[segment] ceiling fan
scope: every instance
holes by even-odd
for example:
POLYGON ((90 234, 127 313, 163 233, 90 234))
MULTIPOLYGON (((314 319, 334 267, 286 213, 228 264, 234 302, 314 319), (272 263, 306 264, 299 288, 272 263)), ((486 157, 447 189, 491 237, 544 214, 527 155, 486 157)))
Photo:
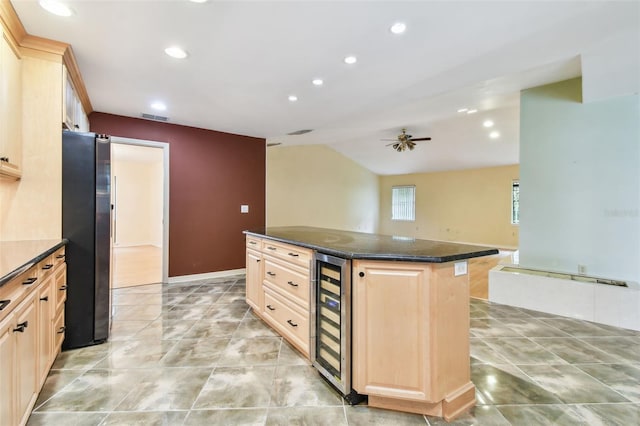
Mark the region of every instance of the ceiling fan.
POLYGON ((394 141, 386 146, 391 146, 398 152, 404 152, 407 148, 412 151, 416 145, 415 142, 418 141, 428 141, 432 139, 429 137, 415 138, 411 135, 406 133, 406 128, 402 128, 402 133, 398 135, 396 139, 381 139, 384 141, 394 141))

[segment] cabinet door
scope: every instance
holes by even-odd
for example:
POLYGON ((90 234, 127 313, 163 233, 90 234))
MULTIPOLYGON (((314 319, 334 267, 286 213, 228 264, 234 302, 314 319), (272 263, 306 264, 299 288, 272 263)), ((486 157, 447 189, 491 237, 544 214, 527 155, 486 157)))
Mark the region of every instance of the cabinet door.
POLYGON ((428 267, 421 264, 365 261, 354 261, 352 286, 353 290, 353 379, 354 387, 358 392, 369 395, 419 401, 430 401, 430 359, 428 351, 432 332, 429 328, 429 314, 428 267))
POLYGON ((12 425, 16 423, 15 418, 15 372, 14 368, 15 356, 15 348, 13 326, 13 315, 9 315, 6 319, 0 322, 0 425, 12 425))
POLYGON ((76 130, 75 125, 75 119, 77 98, 72 84, 65 67, 65 71, 63 74, 63 120, 63 124, 67 129, 72 130, 76 130))
POLYGON ((25 424, 37 395, 38 386, 37 379, 37 355, 38 333, 36 295, 35 291, 17 308, 14 316, 15 320, 16 330, 22 330, 15 333, 16 349, 16 367, 15 371, 17 374, 17 411, 20 424, 25 424))
POLYGON ((41 286, 38 292, 37 298, 38 316, 38 388, 43 383, 47 376, 52 360, 53 347, 52 349, 54 335, 53 324, 55 312, 55 300, 53 296, 54 276, 50 275, 41 286))
POLYGON ((261 253, 248 250, 246 252, 246 299, 248 304, 256 311, 261 312, 262 308, 264 293, 262 289, 262 258, 261 253))
POLYGON ((0 66, 2 70, 0 74, 0 123, 0 159, 0 172, 16 177, 21 176, 22 154, 22 79, 21 60, 3 35, 0 39, 0 66))

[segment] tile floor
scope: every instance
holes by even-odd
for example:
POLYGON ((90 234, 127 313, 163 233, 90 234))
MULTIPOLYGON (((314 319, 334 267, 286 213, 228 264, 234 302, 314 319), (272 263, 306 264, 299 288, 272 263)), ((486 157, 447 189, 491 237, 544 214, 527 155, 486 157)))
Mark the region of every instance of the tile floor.
MULTIPOLYGON (((244 301, 244 276, 169 285, 156 284, 113 290, 114 317, 112 335, 108 343, 62 353, 56 360, 29 420, 29 425, 325 425, 442 425, 444 421, 437 418, 345 405, 340 397, 327 386, 305 359, 251 313, 244 301)), ((471 299, 471 373, 477 388, 477 405, 473 411, 452 424, 505 425, 640 425, 640 333, 471 299)))

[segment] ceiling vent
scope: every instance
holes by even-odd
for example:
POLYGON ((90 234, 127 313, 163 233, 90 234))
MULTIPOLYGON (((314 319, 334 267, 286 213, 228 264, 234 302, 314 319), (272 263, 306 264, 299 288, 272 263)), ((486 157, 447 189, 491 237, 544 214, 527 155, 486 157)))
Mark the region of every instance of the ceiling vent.
POLYGON ((310 129, 302 129, 304 130, 299 130, 288 133, 286 134, 289 135, 301 135, 312 132, 314 130, 310 129))
POLYGON ((168 117, 151 114, 146 113, 142 113, 141 116, 146 119, 157 121, 166 122, 168 121, 168 117))

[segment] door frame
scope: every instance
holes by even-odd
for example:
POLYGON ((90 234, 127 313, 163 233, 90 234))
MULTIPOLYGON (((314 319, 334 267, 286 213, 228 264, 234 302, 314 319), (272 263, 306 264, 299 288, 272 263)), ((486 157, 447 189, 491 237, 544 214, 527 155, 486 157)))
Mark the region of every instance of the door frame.
POLYGON ((169 143, 154 141, 128 138, 115 136, 111 136, 111 142, 116 144, 140 146, 154 148, 159 148, 163 150, 163 205, 162 220, 163 224, 162 239, 162 283, 168 283, 169 255, 169 167, 169 143))

